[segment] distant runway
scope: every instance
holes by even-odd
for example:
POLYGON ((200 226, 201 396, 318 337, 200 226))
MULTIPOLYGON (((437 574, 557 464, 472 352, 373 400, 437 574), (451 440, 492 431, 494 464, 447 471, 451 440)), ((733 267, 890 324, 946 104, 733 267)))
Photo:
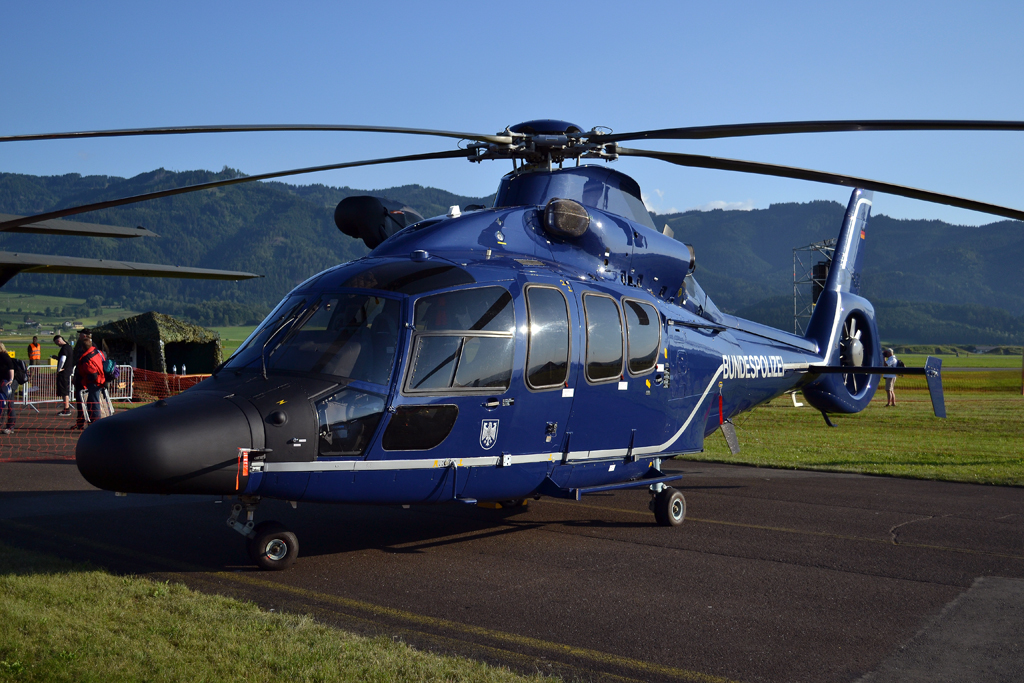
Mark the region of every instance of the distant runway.
POLYGON ((389 634, 421 647, 584 680, 779 681, 854 681, 1013 680, 1024 664, 1024 489, 670 461, 666 469, 686 473, 687 522, 677 529, 655 527, 645 490, 590 496, 579 503, 543 499, 516 513, 453 505, 410 508, 263 503, 256 520, 277 519, 297 532, 301 550, 297 566, 284 573, 261 573, 248 564, 242 538, 224 525, 230 506, 203 497, 115 496, 86 485, 72 462, 0 463, 0 541, 93 562, 111 569, 179 580, 195 588, 250 599, 268 608, 311 614, 323 621, 366 634, 389 634))

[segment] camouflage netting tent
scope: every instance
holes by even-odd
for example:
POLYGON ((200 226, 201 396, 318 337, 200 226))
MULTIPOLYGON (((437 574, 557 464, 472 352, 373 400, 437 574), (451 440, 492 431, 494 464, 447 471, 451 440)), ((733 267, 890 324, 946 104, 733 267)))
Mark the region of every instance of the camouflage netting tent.
POLYGON ((136 368, 166 373, 175 365, 180 373, 184 365, 189 374, 209 374, 221 362, 222 354, 219 333, 155 312, 149 312, 93 328, 93 341, 118 363, 131 365, 136 368))

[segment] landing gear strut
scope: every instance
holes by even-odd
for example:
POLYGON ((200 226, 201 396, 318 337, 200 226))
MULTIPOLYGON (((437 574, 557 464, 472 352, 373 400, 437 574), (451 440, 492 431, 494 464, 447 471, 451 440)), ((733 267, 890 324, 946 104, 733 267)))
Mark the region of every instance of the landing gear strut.
POLYGON ((252 561, 263 570, 284 570, 291 566, 297 558, 299 545, 295 534, 276 521, 265 521, 254 525, 254 512, 260 501, 258 497, 240 497, 240 503, 233 506, 231 515, 227 521, 227 525, 239 533, 246 537, 247 551, 252 561), (238 520, 244 509, 246 520, 244 524, 238 520))
POLYGON ((683 494, 675 488, 664 487, 657 491, 652 489, 652 499, 649 507, 654 512, 657 523, 662 526, 679 526, 685 518, 686 506, 683 494))

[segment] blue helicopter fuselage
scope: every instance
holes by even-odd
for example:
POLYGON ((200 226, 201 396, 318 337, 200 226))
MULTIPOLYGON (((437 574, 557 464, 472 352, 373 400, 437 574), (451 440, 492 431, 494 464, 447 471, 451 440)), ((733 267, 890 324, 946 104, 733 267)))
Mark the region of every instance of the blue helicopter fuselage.
POLYGON ((634 480, 657 468, 663 458, 702 451, 705 439, 725 420, 796 387, 826 380, 805 374, 810 364, 830 362, 815 341, 722 314, 694 281, 692 249, 656 231, 628 177, 605 169, 587 168, 507 177, 496 203, 513 205, 423 221, 390 237, 366 257, 319 273, 294 289, 219 372, 183 394, 97 422, 82 435, 77 452, 80 470, 96 486, 119 491, 230 494, 322 502, 397 503, 509 500, 537 494, 544 486, 570 490, 634 480), (588 201, 589 229, 579 238, 557 238, 543 226, 545 200, 568 195, 588 201))

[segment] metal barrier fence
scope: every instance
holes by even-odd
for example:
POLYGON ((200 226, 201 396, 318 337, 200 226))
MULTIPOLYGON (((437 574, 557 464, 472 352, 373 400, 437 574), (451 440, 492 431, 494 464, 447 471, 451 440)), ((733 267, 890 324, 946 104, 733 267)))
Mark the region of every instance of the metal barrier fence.
MULTIPOLYGON (((76 443, 83 427, 88 428, 77 409, 80 403, 76 402, 69 415, 59 414, 63 398, 56 393, 56 369, 50 366, 33 366, 30 371, 30 381, 20 388, 21 394, 15 394, 4 410, 0 410, 0 462, 75 458, 76 443)), ((205 379, 206 375, 178 376, 137 369, 121 364, 119 377, 107 387, 113 403, 123 403, 129 400, 136 404, 149 402, 175 395, 205 379)))
MULTIPOLYGON (((64 397, 57 393, 57 377, 58 373, 56 367, 48 365, 34 365, 28 367, 28 382, 19 386, 20 397, 16 402, 38 411, 35 404, 56 403, 63 402, 64 397)), ((134 368, 129 365, 119 365, 119 376, 112 381, 108 381, 107 391, 112 401, 131 401, 133 397, 134 383, 134 368)), ((72 369, 72 384, 75 370, 72 369)), ((73 395, 71 401, 76 402, 73 395)))

